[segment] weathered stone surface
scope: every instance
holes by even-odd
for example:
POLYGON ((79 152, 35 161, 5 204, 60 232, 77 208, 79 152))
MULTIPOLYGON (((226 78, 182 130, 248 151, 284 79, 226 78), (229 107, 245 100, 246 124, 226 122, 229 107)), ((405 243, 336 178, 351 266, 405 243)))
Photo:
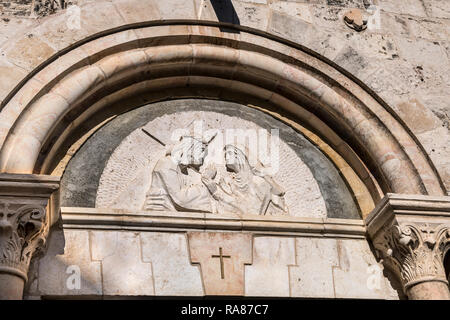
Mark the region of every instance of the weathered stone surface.
POLYGON ((427 0, 425 4, 428 10, 428 14, 433 17, 446 19, 450 18, 450 9, 447 2, 444 0, 427 0))
POLYGON ((270 8, 275 11, 290 15, 305 21, 309 23, 313 22, 312 16, 309 5, 304 3, 291 2, 285 1, 280 1, 276 2, 269 3, 270 8))
POLYGON ((126 0, 113 1, 113 3, 119 12, 124 18, 127 23, 134 23, 138 22, 155 20, 160 19, 160 14, 157 5, 159 1, 147 0, 146 1, 138 0, 132 1, 126 0))
POLYGON ((333 280, 333 266, 336 266, 338 262, 338 256, 336 240, 332 239, 324 239, 296 238, 296 266, 290 267, 290 276, 291 296, 296 297, 313 297, 334 298, 335 294, 333 280))
POLYGON ((183 19, 197 19, 196 13, 196 9, 194 7, 194 1, 183 1, 181 2, 177 0, 166 0, 164 1, 156 1, 157 7, 160 14, 165 19, 174 19, 183 17, 183 19))
POLYGON ((56 51, 44 41, 30 33, 28 37, 21 38, 12 44, 8 44, 8 47, 5 49, 6 57, 15 64, 29 71, 30 71, 36 67, 41 63, 51 57, 56 51))
POLYGON ((411 0, 399 2, 395 2, 387 0, 378 0, 378 4, 382 10, 399 14, 406 14, 415 16, 426 17, 427 15, 427 11, 423 1, 419 0, 411 0))
POLYGON ((49 241, 49 247, 45 256, 40 260, 39 267, 38 292, 35 294, 46 295, 72 295, 76 296, 89 295, 102 295, 102 285, 101 262, 91 261, 91 257, 88 231, 67 230, 63 234, 60 230, 51 234, 49 241))
POLYGON ((15 65, 11 63, 5 59, 0 59, 0 73, 2 76, 2 81, 0 81, 0 101, 4 99, 9 92, 14 88, 19 81, 26 76, 27 72, 26 70, 15 65))
POLYGON ((192 263, 200 264, 201 271, 204 289, 206 295, 245 295, 244 281, 245 265, 252 263, 252 235, 244 233, 221 233, 199 232, 190 232, 188 235, 190 257, 192 263))
POLYGON ((191 265, 188 251, 187 238, 185 234, 165 233, 140 233, 142 245, 142 253, 143 261, 151 263, 153 275, 155 295, 164 296, 199 296, 204 294, 202 285, 202 281, 199 267, 191 265))
MULTIPOLYGON (((420 66, 424 68, 430 68, 437 72, 442 66, 442 62, 447 58, 444 52, 440 46, 438 42, 436 42, 419 39, 414 40, 410 39, 406 39, 402 37, 397 37, 396 42, 399 48, 400 56, 417 66, 420 66)), ((448 65, 446 65, 446 69, 448 69, 448 65)))
POLYGON ((251 27, 264 32, 267 28, 269 20, 269 15, 270 11, 268 6, 254 5, 253 3, 237 1, 232 1, 237 17, 239 17, 239 24, 245 26, 251 27))
POLYGON ((415 133, 419 134, 436 128, 439 124, 438 120, 431 111, 424 106, 419 100, 415 99, 397 105, 396 110, 401 116, 402 118, 409 126, 415 133))
POLYGON ((296 238, 296 266, 290 267, 291 295, 297 297, 359 298, 384 299, 399 299, 397 295, 383 274, 383 268, 379 266, 365 241, 355 240, 318 239, 310 238, 296 238))
POLYGON ((124 296, 128 295, 137 296, 143 296, 154 295, 154 289, 151 263, 142 261, 139 233, 112 232, 92 231, 90 236, 92 260, 101 262, 102 270, 102 286, 104 295, 115 295, 124 296))
POLYGON ((418 139, 419 139, 426 149, 431 159, 439 171, 441 175, 442 180, 448 190, 450 190, 450 146, 447 141, 450 139, 450 133, 447 127, 441 126, 432 130, 421 133, 417 135, 418 139), (435 138, 437 137, 442 137, 439 139, 435 138))
POLYGON ((295 264, 295 238, 260 237, 255 237, 253 245, 254 250, 253 257, 253 264, 245 267, 245 296, 264 296, 287 297, 290 295, 289 272, 289 266, 295 264))
POLYGON ((277 35, 282 36, 292 41, 296 42, 300 44, 304 44, 306 40, 308 28, 310 28, 310 24, 302 20, 294 18, 283 13, 277 11, 273 11, 270 24, 268 28, 268 31, 277 35))
POLYGON ((35 24, 34 20, 28 19, 24 19, 13 17, 4 17, 0 19, 0 27, 2 31, 0 34, 0 46, 14 38, 16 34, 21 34, 25 32, 35 24))
POLYGON ((383 275, 383 266, 377 263, 373 254, 370 250, 367 241, 337 240, 337 250, 339 258, 338 264, 333 267, 333 280, 336 298, 383 299, 396 299, 396 292, 392 288, 389 282, 383 275))

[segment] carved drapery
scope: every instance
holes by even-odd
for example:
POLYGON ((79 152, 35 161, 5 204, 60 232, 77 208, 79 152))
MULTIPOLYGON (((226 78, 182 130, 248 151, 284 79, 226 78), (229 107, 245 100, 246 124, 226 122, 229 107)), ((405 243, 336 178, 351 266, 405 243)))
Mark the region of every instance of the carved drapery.
MULTIPOLYGON (((448 290, 448 280, 445 273, 444 264, 444 257, 450 246, 450 197, 439 197, 387 194, 386 196, 368 217, 366 221, 368 233, 379 256, 387 267, 396 273, 403 286, 406 295, 412 287, 422 283, 427 283, 427 293, 420 298, 428 297, 432 299, 445 299, 450 298, 448 290), (430 283, 441 283, 430 289, 430 283)), ((415 296, 418 290, 414 289, 415 296)))

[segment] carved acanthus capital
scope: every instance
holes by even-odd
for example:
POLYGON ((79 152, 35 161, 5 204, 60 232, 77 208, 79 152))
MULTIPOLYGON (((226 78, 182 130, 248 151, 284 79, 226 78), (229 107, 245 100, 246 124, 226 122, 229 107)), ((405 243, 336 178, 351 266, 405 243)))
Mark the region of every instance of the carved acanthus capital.
POLYGON ((0 271, 14 273, 22 277, 26 280, 28 268, 32 257, 35 252, 43 248, 49 229, 48 218, 46 214, 46 208, 38 205, 18 205, 13 203, 3 202, 0 205, 0 271))
POLYGON ((30 175, 22 175, 0 174, 0 273, 5 273, 14 274, 21 277, 26 281, 28 270, 32 257, 38 252, 44 248, 52 220, 48 207, 49 200, 51 195, 59 186, 59 180, 53 177, 30 175))
POLYGON ((393 225, 383 230, 384 236, 377 239, 374 244, 386 264, 399 275, 405 289, 406 290, 413 285, 425 281, 440 281, 448 284, 445 274, 443 263, 444 255, 450 243, 450 225, 441 224, 437 225, 409 223, 398 225, 393 225))
POLYGON ((366 222, 369 235, 383 263, 397 274, 403 285, 405 292, 412 286, 421 282, 438 281, 448 284, 443 264, 444 256, 450 246, 450 197, 445 196, 439 197, 387 194, 367 218, 366 222))

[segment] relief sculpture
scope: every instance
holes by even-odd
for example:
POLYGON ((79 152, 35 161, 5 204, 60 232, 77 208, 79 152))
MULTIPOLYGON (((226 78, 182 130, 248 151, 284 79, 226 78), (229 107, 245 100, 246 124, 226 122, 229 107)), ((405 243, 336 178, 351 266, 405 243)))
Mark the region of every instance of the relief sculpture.
MULTIPOLYGON (((145 199, 144 210, 177 211, 191 211, 221 214, 231 213, 244 214, 273 215, 288 214, 288 209, 285 202, 283 188, 277 184, 271 176, 264 173, 263 166, 259 162, 254 166, 250 165, 245 149, 229 144, 222 150, 225 168, 218 173, 219 169, 216 164, 204 165, 204 160, 207 154, 208 144, 214 139, 215 135, 207 137, 182 136, 176 144, 166 148, 167 152, 156 164, 151 174, 151 184, 145 199)), ((162 144, 157 138, 146 132, 150 136, 162 144)))

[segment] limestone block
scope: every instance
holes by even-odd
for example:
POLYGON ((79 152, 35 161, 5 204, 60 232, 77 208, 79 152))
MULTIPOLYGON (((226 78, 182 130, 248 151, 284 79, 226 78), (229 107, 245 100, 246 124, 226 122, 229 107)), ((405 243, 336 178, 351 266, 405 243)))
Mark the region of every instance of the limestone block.
POLYGON ((151 263, 142 262, 141 255, 141 248, 138 233, 126 232, 115 232, 91 231, 92 259, 95 261, 101 261, 102 268, 103 290, 104 295, 128 295, 135 296, 144 295, 142 296, 154 295, 151 263))
POLYGON ((281 37, 286 38, 297 43, 305 46, 321 54, 330 59, 334 59, 337 53, 342 50, 345 44, 345 38, 344 34, 327 32, 325 29, 312 25, 300 17, 296 17, 285 14, 278 11, 273 11, 268 31, 281 37))
POLYGON ((200 264, 203 283, 206 295, 236 295, 243 296, 245 292, 244 287, 244 264, 252 264, 252 235, 244 233, 221 233, 199 232, 190 232, 188 234, 191 262, 200 264))
POLYGON ((333 281, 333 276, 332 267, 338 264, 337 247, 336 240, 332 239, 296 238, 296 266, 290 267, 290 276, 291 296, 296 297, 310 297, 333 298, 335 297, 333 281))
POLYGON ((329 6, 317 4, 313 5, 310 5, 310 8, 312 19, 313 24, 321 29, 325 29, 332 30, 335 32, 339 30, 339 33, 353 33, 356 31, 350 30, 344 21, 344 16, 348 13, 350 8, 354 8, 357 6, 350 6, 346 7, 342 6, 329 6))
POLYGON ((124 51, 134 49, 138 47, 136 34, 133 29, 124 31, 105 36, 95 40, 87 43, 79 48, 89 57, 91 62, 102 58, 113 53, 120 51, 124 51))
POLYGON ((438 126, 439 122, 436 116, 428 109, 417 99, 411 99, 413 100, 406 101, 397 105, 396 110, 409 127, 414 133, 419 134, 427 131, 432 130, 438 126))
POLYGON ((63 49, 71 44, 88 37, 89 33, 85 27, 86 21, 83 12, 80 12, 80 28, 72 28, 72 24, 68 24, 69 17, 64 10, 58 14, 44 20, 33 29, 33 34, 43 39, 58 51, 63 49))
POLYGON ((193 1, 166 0, 162 1, 155 1, 159 12, 162 19, 197 19, 196 9, 193 1))
POLYGON ((89 64, 88 57, 85 51, 81 48, 75 48, 75 49, 59 57, 56 63, 52 63, 46 66, 44 69, 37 73, 36 78, 43 83, 49 83, 54 80, 58 77, 61 77, 68 73, 75 68, 81 67, 89 64))
POLYGON ((26 70, 30 71, 49 58, 57 51, 49 45, 46 41, 32 34, 29 35, 21 38, 16 41, 9 43, 7 48, 5 50, 6 57, 12 62, 16 65, 26 70))
POLYGON ((304 21, 312 24, 313 20, 309 4, 292 2, 282 1, 277 2, 269 3, 269 7, 273 10, 304 20, 304 21))
POLYGON ((339 262, 333 270, 333 279, 335 288, 336 298, 351 298, 388 299, 398 299, 398 296, 388 281, 383 275, 383 269, 382 265, 377 263, 374 256, 365 240, 337 240, 337 247, 339 258, 339 262))
POLYGON ((141 28, 134 30, 134 31, 138 38, 140 46, 142 47, 146 46, 167 45, 179 44, 181 38, 185 40, 181 42, 186 42, 190 34, 191 26, 185 25, 170 25, 168 26, 154 26, 145 28, 141 28), (165 38, 160 38, 168 35, 172 36, 169 39, 165 38))
MULTIPOLYGON (((19 115, 24 110, 27 105, 43 87, 43 83, 34 79, 30 79, 25 86, 21 87, 17 94, 11 99, 2 111, 0 115, 0 145, 3 143, 6 136, 9 131, 19 115)), ((9 76, 5 75, 5 85, 8 81, 8 77, 9 76)), ((13 70, 8 70, 9 68, 4 71, 6 72, 10 72, 13 70)), ((2 67, 0 67, 1 72, 2 67)))
POLYGON ((138 67, 143 65, 147 60, 146 54, 142 51, 134 51, 128 54, 124 54, 124 53, 108 57, 104 59, 99 62, 99 66, 102 72, 106 78, 110 78, 116 75, 122 76, 125 74, 129 74, 138 67))
POLYGON ((353 74, 359 74, 362 69, 366 68, 369 64, 369 62, 365 56, 357 51, 356 49, 351 46, 344 46, 342 50, 338 53, 334 60, 334 62, 348 71, 353 74))
POLYGON ((446 40, 449 38, 450 28, 450 23, 444 20, 435 19, 408 18, 410 19, 406 19, 410 32, 411 36, 427 39, 434 40, 446 40))
POLYGON ((2 75, 2 79, 0 82, 0 101, 2 101, 9 93, 19 82, 21 80, 25 77, 27 73, 24 69, 19 67, 15 65, 3 58, 0 58, 0 74, 2 75))
MULTIPOLYGON (((406 37, 410 37, 412 33, 410 26, 410 19, 414 19, 409 16, 405 16, 380 10, 380 29, 373 31, 375 32, 384 34, 388 33, 393 34, 400 36, 406 37)), ((416 19, 421 19, 420 17, 416 19)))
POLYGON ((142 251, 143 261, 151 263, 153 274, 155 291, 155 295, 164 296, 198 296, 203 295, 203 290, 201 277, 199 267, 190 264, 186 238, 185 234, 173 233, 158 233, 152 232, 150 233, 141 233, 142 251))
POLYGON ((34 32, 47 41, 56 49, 60 50, 75 42, 95 33, 116 27, 126 23, 115 7, 111 2, 103 1, 96 1, 78 5, 80 9, 79 14, 68 10, 62 10, 59 14, 44 21, 34 32), (79 27, 76 22, 76 21, 79 21, 79 27))
POLYGON ((194 0, 194 5, 196 9, 197 14, 197 18, 200 20, 217 21, 218 21, 218 18, 216 13, 212 5, 210 0, 194 0))
POLYGON ((239 20, 239 24, 245 26, 251 27, 262 31, 266 31, 268 26, 269 21, 270 9, 266 6, 262 5, 258 5, 248 2, 244 2, 240 1, 232 0, 233 6, 239 20))
POLYGON ((373 59, 367 67, 363 69, 356 75, 372 89, 388 102, 393 105, 399 103, 398 98, 402 95, 410 93, 412 88, 416 88, 422 84, 421 78, 414 69, 410 63, 396 58, 392 60, 385 60, 373 59))
POLYGON ((276 296, 281 297, 290 295, 289 284, 289 270, 288 265, 295 265, 295 238, 254 237, 254 244, 253 265, 245 267, 245 296, 276 296))
POLYGON ((432 130, 418 134, 417 133, 417 137, 424 147, 439 172, 440 175, 444 184, 447 188, 447 190, 450 190, 450 134, 448 128, 441 126, 432 130))
POLYGON ((120 0, 113 2, 119 12, 124 18, 127 23, 134 23, 146 21, 159 20, 160 16, 159 11, 157 6, 157 2, 162 2, 157 0, 120 0))
POLYGON ((428 0, 426 3, 429 15, 438 18, 450 19, 450 8, 447 0, 428 0))
POLYGON ((31 28, 36 22, 31 19, 23 19, 9 16, 10 17, 0 19, 0 30, 2 30, 0 34, 0 46, 10 40, 15 38, 18 34, 22 33, 31 28))
POLYGON ((38 291, 40 295, 102 295, 101 264, 91 260, 88 231, 65 230, 64 234, 59 231, 52 232, 49 241, 49 247, 47 253, 39 262, 38 291), (78 283, 78 270, 80 278, 78 283))
POLYGON ((400 14, 404 14, 423 17, 427 16, 426 10, 423 4, 423 1, 419 0, 392 1, 388 0, 379 0, 378 3, 379 7, 384 11, 400 14))
POLYGON ((76 71, 72 77, 68 77, 64 79, 60 82, 54 87, 53 86, 52 92, 62 97, 66 100, 69 105, 73 103, 89 91, 93 89, 103 81, 106 79, 101 69, 97 66, 89 66, 76 71))
MULTIPOLYGON (((442 71, 443 66, 441 61, 446 61, 447 57, 444 51, 440 46, 438 42, 425 40, 421 39, 407 39, 403 37, 395 37, 395 40, 399 48, 400 56, 407 60, 415 66, 419 66, 425 69, 430 68, 435 71, 442 71)), ((446 67, 447 71, 448 69, 447 65, 446 67)))

